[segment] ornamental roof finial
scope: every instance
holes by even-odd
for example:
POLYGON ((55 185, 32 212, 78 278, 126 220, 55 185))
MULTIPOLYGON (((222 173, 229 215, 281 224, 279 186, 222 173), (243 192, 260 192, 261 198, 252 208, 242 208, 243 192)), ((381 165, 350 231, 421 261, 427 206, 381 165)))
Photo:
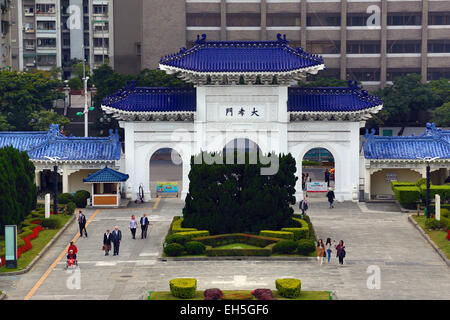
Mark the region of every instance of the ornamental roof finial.
POLYGON ((202 44, 204 44, 206 41, 207 36, 206 34, 202 34, 202 38, 200 40, 200 35, 197 35, 196 45, 197 43, 197 45, 202 44))

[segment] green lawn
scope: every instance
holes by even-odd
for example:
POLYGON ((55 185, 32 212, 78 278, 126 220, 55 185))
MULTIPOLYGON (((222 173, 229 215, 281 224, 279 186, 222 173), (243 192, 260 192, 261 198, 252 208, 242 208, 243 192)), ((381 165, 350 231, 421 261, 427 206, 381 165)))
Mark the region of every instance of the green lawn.
POLYGON ((450 260, 450 241, 446 239, 447 234, 448 233, 440 230, 429 230, 425 228, 425 222, 426 218, 425 216, 421 216, 413 215, 412 217, 432 240, 450 260))
POLYGON ((21 254, 21 256, 18 261, 18 269, 9 269, 4 266, 0 268, 0 273, 19 271, 25 269, 41 251, 54 237, 63 226, 71 219, 72 215, 60 215, 61 227, 57 229, 49 229, 41 231, 36 239, 31 240, 32 245, 32 249, 21 254))
MULTIPOLYGON (((285 298, 279 295, 277 291, 273 291, 274 297, 277 300, 329 300, 329 291, 301 291, 299 298, 291 299, 285 298)), ((204 300, 204 291, 197 291, 196 296, 192 299, 184 299, 178 298, 173 296, 170 291, 158 291, 154 292, 151 292, 151 300, 204 300)), ((237 293, 250 294, 252 290, 223 290, 224 295, 231 294, 231 293, 235 294, 237 293)), ((253 298, 254 301, 259 299, 253 298)))
POLYGON ((223 245, 225 246, 216 247, 216 249, 260 249, 260 247, 255 246, 243 243, 232 243, 234 244, 223 245))

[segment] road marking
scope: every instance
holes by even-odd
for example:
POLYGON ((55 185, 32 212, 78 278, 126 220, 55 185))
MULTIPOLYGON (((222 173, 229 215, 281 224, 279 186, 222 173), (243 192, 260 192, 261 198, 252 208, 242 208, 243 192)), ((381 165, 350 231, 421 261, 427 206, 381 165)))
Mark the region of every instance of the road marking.
MULTIPOLYGON (((31 298, 34 294, 48 277, 53 270, 56 266, 66 254, 69 246, 69 243, 56 259, 50 266, 43 275, 33 287, 25 297, 24 300, 30 300, 31 298)), ((101 209, 97 209, 94 213, 89 219, 86 224, 86 228, 88 226, 95 217, 101 209)), ((77 234, 73 237, 72 242, 76 242, 80 236, 80 235, 77 231, 77 234)))
POLYGON ((212 281, 213 284, 230 284, 234 286, 235 287, 257 286, 264 286, 268 284, 266 282, 262 283, 247 281, 247 276, 243 275, 236 275, 233 277, 233 281, 212 281))
POLYGON ((160 255, 156 252, 152 252, 154 253, 142 253, 138 255, 141 257, 152 256, 156 256, 160 255))
POLYGON ((100 261, 99 261, 95 263, 95 266, 116 266, 117 264, 117 262, 100 261))
POLYGON ((162 198, 158 197, 152 209, 155 210, 156 210, 158 206, 160 201, 162 200, 160 199, 162 198))

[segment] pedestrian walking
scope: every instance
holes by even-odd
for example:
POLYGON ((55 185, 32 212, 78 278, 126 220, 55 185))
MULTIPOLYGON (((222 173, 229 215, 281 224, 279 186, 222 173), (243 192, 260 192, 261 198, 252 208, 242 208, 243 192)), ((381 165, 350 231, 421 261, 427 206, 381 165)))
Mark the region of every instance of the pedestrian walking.
POLYGON ((333 205, 335 197, 335 196, 334 192, 332 188, 329 188, 329 190, 326 195, 327 199, 328 197, 329 206, 330 204, 330 209, 333 208, 334 208, 334 203, 333 205))
POLYGON ((306 189, 306 177, 305 173, 302 173, 302 190, 305 191, 306 189))
POLYGON ((122 237, 121 229, 120 231, 117 225, 115 227, 111 235, 111 240, 113 244, 114 248, 114 252, 113 254, 114 256, 119 254, 119 249, 122 237))
POLYGON ((319 238, 316 249, 317 251, 317 258, 320 264, 321 267, 323 263, 323 259, 326 254, 325 251, 325 247, 321 238, 320 240, 319 238))
POLYGON ((343 262, 346 255, 345 246, 343 240, 340 240, 338 245, 336 246, 337 256, 339 259, 339 264, 342 265, 343 265, 343 262))
POLYGON ((327 238, 326 242, 325 247, 327 254, 328 263, 330 263, 331 256, 332 250, 332 246, 335 244, 335 240, 331 241, 331 238, 327 238))
POLYGON ((70 252, 72 250, 74 254, 77 254, 78 250, 76 246, 73 242, 74 241, 71 241, 68 248, 68 252, 70 252))
POLYGON ((141 233, 141 239, 143 239, 147 237, 147 230, 149 223, 148 217, 147 219, 145 212, 141 218, 140 217, 141 233))
POLYGON ((103 249, 105 252, 105 256, 108 256, 111 249, 111 244, 112 236, 109 229, 106 231, 104 235, 103 242, 103 249))
POLYGON ((301 200, 299 204, 299 208, 302 212, 302 215, 306 214, 306 212, 308 209, 308 203, 306 199, 306 195, 303 200, 301 200))
POLYGON ((87 238, 88 236, 86 228, 86 218, 84 214, 83 214, 81 210, 79 212, 78 221, 80 232, 80 237, 84 236, 83 235, 83 230, 87 238))
POLYGON ((327 183, 327 187, 331 186, 330 185, 330 173, 328 169, 326 169, 325 172, 325 182, 327 183))
POLYGON ((132 215, 130 220, 129 223, 129 227, 131 231, 132 237, 132 239, 135 239, 136 232, 137 226, 137 222, 134 215, 132 215))

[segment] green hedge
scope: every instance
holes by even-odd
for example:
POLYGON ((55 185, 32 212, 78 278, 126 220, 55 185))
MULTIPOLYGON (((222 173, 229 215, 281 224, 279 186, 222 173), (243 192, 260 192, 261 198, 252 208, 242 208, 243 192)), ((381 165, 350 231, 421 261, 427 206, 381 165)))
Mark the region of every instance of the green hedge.
POLYGON ((180 298, 186 299, 190 299, 194 297, 196 293, 197 287, 197 280, 193 278, 180 278, 178 279, 174 279, 170 280, 169 284, 170 286, 170 290, 173 296, 180 298))
POLYGON ((205 253, 206 247, 203 243, 196 241, 190 241, 185 244, 185 249, 186 247, 187 254, 193 255, 197 255, 205 253))
MULTIPOLYGON (((445 184, 447 185, 430 185, 430 199, 434 199, 435 195, 438 194, 441 196, 441 201, 449 201, 450 199, 450 184, 445 184)), ((426 199, 426 192, 427 190, 426 185, 421 185, 421 188, 420 188, 422 199, 426 199)))
POLYGON ((177 234, 183 236, 185 236, 189 239, 187 240, 192 240, 193 238, 202 237, 206 237, 210 235, 208 230, 199 230, 197 231, 179 232, 175 234, 177 234))
POLYGON ((199 229, 193 228, 183 228, 182 225, 184 219, 181 217, 174 217, 174 220, 172 224, 171 231, 172 233, 185 232, 196 231, 199 229))
POLYGON ((76 191, 73 197, 73 201, 79 209, 80 208, 85 208, 87 204, 87 199, 90 198, 90 194, 88 191, 84 190, 78 190, 80 191, 76 191))
POLYGON ((397 187, 393 187, 393 189, 395 197, 404 208, 412 209, 416 208, 417 204, 421 199, 421 194, 420 189, 416 186, 395 186, 397 187))
POLYGON ((74 202, 74 196, 70 193, 62 193, 57 196, 58 204, 68 204, 70 202, 74 202))
POLYGON ((394 189, 394 187, 403 186, 416 186, 416 183, 414 182, 407 182, 391 181, 391 187, 393 191, 394 189))
POLYGON ((315 251, 316 249, 315 243, 313 239, 302 239, 298 241, 297 251, 298 253, 303 255, 307 255, 315 251))
POLYGON ((294 234, 293 232, 285 231, 286 230, 281 231, 265 230, 261 230, 259 233, 259 235, 268 237, 285 239, 290 240, 294 240, 294 234))
POLYGON ((273 252, 275 252, 285 254, 293 254, 297 249, 297 242, 292 240, 281 240, 275 244, 273 248, 273 252))
POLYGON ((178 243, 169 243, 171 244, 167 244, 164 249, 164 253, 168 256, 178 256, 182 255, 185 250, 185 247, 182 245, 178 243))
POLYGON ((283 279, 277 279, 275 283, 276 283, 276 289, 278 290, 279 294, 286 298, 295 298, 299 296, 301 292, 301 281, 298 279, 290 278, 287 278, 283 279))
POLYGON ((46 219, 44 219, 41 223, 41 224, 43 228, 56 229, 60 227, 61 223, 60 218, 59 220, 57 216, 53 216, 53 214, 50 218, 46 219))

